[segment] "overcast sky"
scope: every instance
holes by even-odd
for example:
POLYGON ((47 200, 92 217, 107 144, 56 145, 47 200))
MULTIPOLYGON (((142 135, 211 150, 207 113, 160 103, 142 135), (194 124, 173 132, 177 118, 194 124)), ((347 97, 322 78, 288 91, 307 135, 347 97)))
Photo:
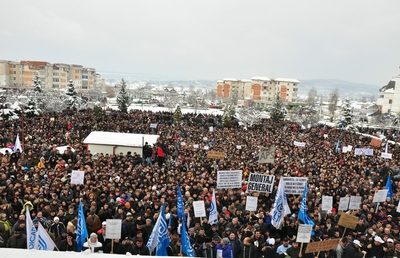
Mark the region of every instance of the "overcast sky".
POLYGON ((15 0, 2 3, 0 19, 0 59, 13 60, 42 60, 52 62, 74 63, 96 68, 106 76, 122 74, 129 79, 160 79, 164 80, 179 79, 188 80, 192 79, 249 78, 254 76, 285 77, 303 79, 338 79, 378 85, 384 85, 392 77, 400 73, 400 0, 377 1, 373 0, 338 0, 332 1, 316 0, 288 1, 250 0, 246 1, 226 0, 144 0, 140 1, 132 0, 121 1, 85 0, 56 1, 52 0, 24 1, 15 0))

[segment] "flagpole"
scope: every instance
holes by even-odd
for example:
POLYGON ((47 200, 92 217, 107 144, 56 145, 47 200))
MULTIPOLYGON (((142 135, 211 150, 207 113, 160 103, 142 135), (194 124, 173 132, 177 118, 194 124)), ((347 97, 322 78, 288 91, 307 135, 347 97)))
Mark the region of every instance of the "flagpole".
POLYGON ((302 257, 302 254, 304 242, 302 242, 300 247, 299 256, 300 257, 302 257))

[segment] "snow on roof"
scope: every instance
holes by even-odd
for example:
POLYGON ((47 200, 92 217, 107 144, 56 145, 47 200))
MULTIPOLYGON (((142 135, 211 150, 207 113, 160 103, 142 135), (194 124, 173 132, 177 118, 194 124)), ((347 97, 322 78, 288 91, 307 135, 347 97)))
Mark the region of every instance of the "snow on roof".
POLYGON ((254 77, 250 79, 253 79, 251 80, 264 81, 271 81, 271 79, 267 77, 254 77))
POLYGON ((223 81, 238 81, 238 79, 232 78, 224 78, 223 81))
POLYGON ((242 79, 239 81, 244 82, 251 82, 251 80, 247 79, 242 79))
POLYGON ((296 83, 300 83, 300 81, 296 79, 284 78, 277 78, 273 79, 276 81, 291 82, 296 83))
POLYGON ((217 80, 217 83, 223 83, 223 80, 217 80))
POLYGON ((107 132, 101 131, 93 131, 85 138, 84 143, 87 144, 110 145, 121 146, 142 147, 145 142, 148 142, 148 144, 153 145, 157 142, 159 135, 140 134, 126 133, 107 132))

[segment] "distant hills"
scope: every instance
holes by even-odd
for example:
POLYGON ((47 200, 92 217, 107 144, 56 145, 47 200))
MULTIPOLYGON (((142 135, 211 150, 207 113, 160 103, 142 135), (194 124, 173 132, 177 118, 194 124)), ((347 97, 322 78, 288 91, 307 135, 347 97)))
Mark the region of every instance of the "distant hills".
POLYGON ((307 96, 309 91, 314 87, 317 91, 317 95, 324 95, 326 96, 336 89, 338 90, 340 97, 349 97, 357 99, 363 98, 367 98, 378 97, 380 86, 360 83, 355 83, 341 80, 317 79, 313 79, 309 80, 301 80, 298 91, 299 96, 307 96))

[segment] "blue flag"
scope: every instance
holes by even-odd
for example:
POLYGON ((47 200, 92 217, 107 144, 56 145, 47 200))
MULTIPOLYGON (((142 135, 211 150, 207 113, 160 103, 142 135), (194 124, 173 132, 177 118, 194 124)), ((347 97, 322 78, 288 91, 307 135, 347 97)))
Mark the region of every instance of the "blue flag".
POLYGON ((85 216, 84 214, 82 202, 79 203, 78 214, 77 230, 76 241, 77 243, 76 248, 79 253, 82 249, 83 245, 87 240, 88 236, 88 233, 86 225, 85 216))
POLYGON ((393 191, 392 183, 390 174, 387 178, 386 187, 387 191, 388 189, 387 198, 392 198, 394 196, 393 191))
POLYGON ((182 253, 189 257, 193 257, 195 256, 194 251, 191 245, 186 226, 186 220, 184 216, 183 218, 180 230, 181 232, 181 239, 182 253))
POLYGON ((340 151, 340 140, 338 140, 336 144, 335 149, 336 153, 339 153, 340 151))
POLYGON ((177 213, 178 219, 179 219, 183 220, 182 219, 184 216, 184 204, 182 195, 180 187, 180 184, 178 184, 177 195, 177 213))
POLYGON ((156 256, 168 256, 167 251, 167 249, 170 243, 170 240, 168 231, 167 224, 165 216, 165 205, 163 204, 161 208, 160 218, 160 222, 158 238, 158 244, 156 248, 156 256))
MULTIPOLYGON (((310 218, 307 212, 307 203, 306 205, 307 199, 307 195, 308 189, 307 184, 306 182, 304 189, 302 197, 302 199, 299 214, 298 212, 298 217, 300 221, 307 225, 312 225, 314 228, 315 224, 314 221, 310 218)), ((314 230, 312 234, 313 236, 314 232, 314 230)))

